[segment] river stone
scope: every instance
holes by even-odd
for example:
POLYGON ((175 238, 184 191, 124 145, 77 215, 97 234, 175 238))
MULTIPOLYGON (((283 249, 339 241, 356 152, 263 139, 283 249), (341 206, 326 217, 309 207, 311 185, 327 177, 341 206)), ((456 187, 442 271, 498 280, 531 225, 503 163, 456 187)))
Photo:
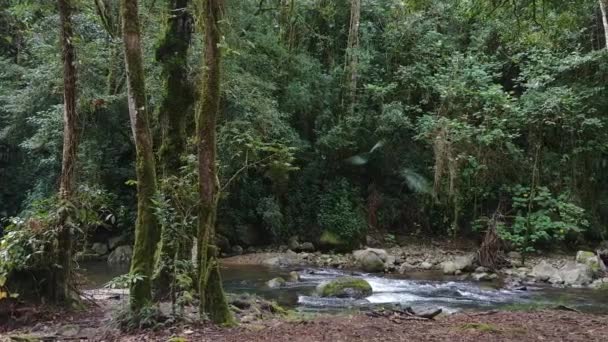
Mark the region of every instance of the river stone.
POLYGON ((370 296, 372 293, 372 287, 366 280, 358 278, 348 277, 341 277, 343 278, 338 278, 321 283, 317 288, 317 293, 322 297, 352 298, 361 299, 370 296))
POLYGON ((431 270, 429 269, 433 268, 433 264, 429 262, 425 261, 420 264, 420 268, 426 270, 431 270))
POLYGON ((497 279, 498 276, 497 275, 493 273, 482 272, 480 273, 476 273, 472 274, 472 278, 476 281, 491 281, 495 279, 497 279))
POLYGON ((289 238, 288 244, 288 248, 294 251, 298 251, 300 247, 300 243, 298 242, 298 238, 297 236, 293 236, 289 238))
POLYGON ((453 261, 455 265, 457 270, 464 271, 470 271, 474 269, 474 263, 476 256, 475 254, 470 254, 466 255, 457 257, 453 261))
POLYGON ((574 262, 570 261, 565 264, 559 271, 559 275, 566 285, 584 285, 588 284, 592 282, 592 277, 593 273, 592 269, 588 265, 574 262))
POLYGON ((106 243, 103 243, 97 242, 92 245, 91 250, 96 254, 102 256, 100 255, 104 255, 108 253, 108 247, 106 243))
POLYGON ((302 252, 314 252, 315 250, 315 249, 314 245, 310 242, 305 242, 299 245, 299 250, 302 252))
POLYGON ((286 282, 283 278, 279 277, 269 280, 266 284, 267 286, 272 289, 277 288, 284 286, 286 282))
POLYGON ((229 240, 225 236, 220 234, 216 234, 214 238, 215 244, 219 249, 221 253, 227 253, 231 251, 231 246, 229 240))
POLYGON ((388 255, 385 250, 379 249, 368 248, 364 250, 359 250, 352 253, 357 263, 364 271, 369 272, 379 272, 383 271, 385 267, 385 263, 388 259, 388 255))
POLYGON ((399 272, 400 274, 404 274, 411 271, 415 270, 416 268, 415 266, 409 263, 406 262, 400 265, 399 272))
POLYGON ((133 253, 132 247, 127 245, 123 245, 116 248, 108 257, 108 263, 111 264, 128 264, 131 262, 131 258, 133 253))
POLYGON ((234 245, 236 246, 232 246, 231 251, 233 255, 242 255, 243 253, 244 252, 242 247, 238 245, 234 245))
POLYGON ((296 271, 291 271, 289 274, 288 281, 291 282, 299 282, 300 280, 300 276, 298 272, 296 271))
POLYGON ((522 256, 520 252, 514 251, 512 251, 508 253, 508 257, 513 260, 521 260, 522 256))
POLYGON ((543 260, 533 268, 530 275, 539 281, 554 283, 561 283, 562 281, 561 277, 558 270, 550 264, 543 260))
POLYGON ((586 251, 578 251, 576 255, 576 262, 579 263, 589 266, 594 273, 598 273, 601 270, 600 265, 600 260, 596 254, 592 252, 586 251))

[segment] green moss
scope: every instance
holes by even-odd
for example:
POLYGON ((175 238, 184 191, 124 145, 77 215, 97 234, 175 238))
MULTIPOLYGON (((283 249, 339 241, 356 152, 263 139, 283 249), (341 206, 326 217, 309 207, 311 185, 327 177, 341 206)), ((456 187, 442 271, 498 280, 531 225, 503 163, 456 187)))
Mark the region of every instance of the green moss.
POLYGON ((474 330, 482 332, 493 333, 499 332, 500 330, 495 326, 491 324, 485 323, 465 323, 460 326, 460 329, 465 330, 474 330))
POLYGON ((331 297, 346 298, 344 297, 363 298, 372 294, 372 288, 370 284, 363 279, 358 278, 344 277, 345 278, 340 278, 323 283, 318 287, 318 292, 321 297, 331 297))

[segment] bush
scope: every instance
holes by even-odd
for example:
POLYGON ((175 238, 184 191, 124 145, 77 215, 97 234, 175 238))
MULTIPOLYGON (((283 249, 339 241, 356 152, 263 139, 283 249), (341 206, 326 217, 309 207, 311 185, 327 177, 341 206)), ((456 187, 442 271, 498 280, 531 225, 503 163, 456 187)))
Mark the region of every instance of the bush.
POLYGON ((530 187, 518 185, 510 189, 512 196, 512 207, 515 212, 514 216, 508 217, 510 224, 498 224, 498 230, 501 237, 522 253, 532 252, 541 245, 563 240, 568 235, 578 235, 588 228, 589 224, 587 220, 585 211, 572 202, 568 193, 563 193, 558 196, 554 196, 547 187, 538 187, 532 192, 530 187))
POLYGON ((317 220, 320 227, 324 230, 335 234, 353 248, 357 247, 362 238, 365 234, 367 226, 362 208, 361 201, 354 188, 345 179, 341 179, 331 185, 327 192, 321 195, 319 202, 319 210, 317 220))

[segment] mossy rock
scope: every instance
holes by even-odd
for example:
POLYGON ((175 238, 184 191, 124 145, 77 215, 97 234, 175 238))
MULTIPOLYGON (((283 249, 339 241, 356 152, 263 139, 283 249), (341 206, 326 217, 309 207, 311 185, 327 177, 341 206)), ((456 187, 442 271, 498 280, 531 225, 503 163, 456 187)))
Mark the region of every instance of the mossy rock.
POLYGON ((319 240, 319 245, 322 250, 328 251, 345 252, 349 252, 353 250, 352 243, 350 243, 334 233, 329 231, 324 231, 321 236, 319 240))
POLYGON ((372 287, 366 280, 358 278, 348 277, 343 277, 321 283, 317 288, 318 294, 322 297, 352 298, 361 299, 370 296, 372 293, 372 287))

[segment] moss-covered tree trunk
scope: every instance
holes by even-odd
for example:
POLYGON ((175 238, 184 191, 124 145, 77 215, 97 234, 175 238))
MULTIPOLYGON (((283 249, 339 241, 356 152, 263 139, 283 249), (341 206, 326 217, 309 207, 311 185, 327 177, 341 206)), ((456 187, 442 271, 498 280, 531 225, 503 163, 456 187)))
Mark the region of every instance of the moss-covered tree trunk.
MULTIPOLYGON (((62 167, 60 179, 59 196, 64 208, 70 207, 73 193, 76 158, 78 143, 78 115, 76 107, 76 74, 75 56, 73 44, 73 32, 71 19, 72 5, 70 0, 58 0, 58 6, 60 18, 60 38, 62 49, 64 106, 63 117, 64 127, 63 142, 62 167)), ((71 229, 67 223, 70 210, 61 210, 58 230, 57 263, 59 267, 53 274, 54 279, 52 292, 55 302, 64 303, 70 300, 70 289, 72 250, 72 236, 71 229)))
POLYGON ((220 76, 221 54, 219 46, 220 40, 220 25, 222 18, 222 0, 199 0, 200 7, 203 12, 199 14, 201 29, 204 33, 205 48, 203 62, 203 76, 201 96, 196 108, 199 169, 199 187, 200 201, 198 243, 198 270, 199 276, 198 283, 200 298, 200 309, 201 315, 207 314, 212 321, 219 324, 231 324, 233 320, 232 314, 229 309, 222 287, 216 248, 211 245, 215 232, 215 225, 219 195, 219 184, 216 165, 216 125, 220 101, 220 76))
POLYGON ((151 300, 151 279, 153 272, 155 251, 160 237, 157 221, 152 209, 152 199, 156 191, 156 175, 151 132, 150 132, 145 90, 145 84, 138 13, 138 0, 121 0, 122 27, 125 55, 125 64, 127 73, 128 101, 130 121, 136 148, 137 202, 138 210, 135 229, 135 241, 130 274, 142 278, 132 284, 130 290, 130 299, 131 309, 137 312, 151 300))
MULTIPOLYGON (((156 52, 156 60, 161 63, 165 80, 165 92, 159 113, 162 135, 161 146, 159 152, 161 168, 163 177, 177 176, 182 165, 180 158, 184 152, 186 144, 186 127, 187 119, 192 117, 191 113, 194 99, 191 84, 188 79, 187 61, 192 32, 192 19, 187 10, 190 0, 170 0, 168 4, 167 28, 156 52)), ((174 278, 175 258, 179 248, 179 259, 190 259, 187 252, 191 252, 192 244, 182 240, 175 241, 175 237, 166 227, 162 227, 160 250, 154 284, 156 296, 164 297, 175 291, 170 291, 174 278)))
POLYGON ((361 0, 351 0, 350 21, 349 31, 346 55, 347 82, 348 100, 348 112, 353 115, 356 101, 356 94, 358 74, 358 58, 359 38, 360 15, 361 7, 361 0))
POLYGON ((603 25, 605 38, 605 48, 608 49, 608 0, 599 0, 600 7, 601 11, 603 25))

